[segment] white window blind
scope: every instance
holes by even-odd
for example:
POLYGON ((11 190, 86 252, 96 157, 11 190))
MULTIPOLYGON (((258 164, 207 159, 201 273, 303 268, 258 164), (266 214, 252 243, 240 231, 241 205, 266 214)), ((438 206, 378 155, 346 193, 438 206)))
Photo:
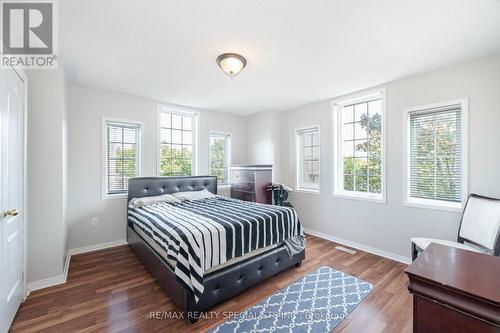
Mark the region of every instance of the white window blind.
POLYGON ((209 164, 210 176, 217 176, 218 184, 223 185, 227 185, 230 181, 229 177, 230 161, 230 146, 231 136, 230 134, 216 133, 211 133, 210 136, 209 164))
POLYGON ((314 190, 318 190, 320 182, 320 136, 318 127, 311 128, 303 129, 297 131, 297 186, 299 189, 314 190))
POLYGON ((462 112, 460 104, 434 109, 409 112, 409 147, 410 151, 409 180, 409 194, 410 198, 427 199, 454 202, 462 202, 462 158, 462 112))
POLYGON ((196 114, 190 113, 171 112, 162 110, 160 113, 160 122, 159 126, 160 134, 160 176, 191 176, 194 172, 194 153, 195 131, 195 122, 196 114))
POLYGON ((107 195, 121 194, 127 192, 128 186, 128 179, 140 176, 140 154, 141 124, 112 121, 105 120, 105 127, 106 150, 105 163, 105 191, 107 195))

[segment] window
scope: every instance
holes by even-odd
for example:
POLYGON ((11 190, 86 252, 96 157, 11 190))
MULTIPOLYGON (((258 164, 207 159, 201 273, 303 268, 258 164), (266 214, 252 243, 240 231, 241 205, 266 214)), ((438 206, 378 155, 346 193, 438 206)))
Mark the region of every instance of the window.
POLYGON ((297 139, 297 188, 300 190, 319 191, 320 185, 320 136, 319 127, 311 127, 313 128, 300 129, 296 131, 297 139))
POLYGON ((133 122, 126 122, 103 119, 104 155, 104 170, 103 174, 104 178, 103 184, 105 197, 126 194, 128 187, 128 179, 140 176, 141 170, 141 132, 142 124, 133 122))
POLYGON ((334 129, 336 129, 335 141, 333 189, 335 195, 381 202, 385 202, 385 89, 376 92, 339 102, 334 104, 334 129))
POLYGON ((164 108, 160 108, 159 115, 159 134, 160 138, 159 157, 159 174, 162 176, 189 176, 195 174, 195 151, 196 119, 197 115, 194 113, 171 111, 164 108))
POLYGON ((439 206, 446 208, 453 208, 460 209, 467 193, 466 189, 465 164, 465 138, 466 100, 461 100, 410 109, 405 112, 407 132, 407 151, 406 175, 407 179, 406 202, 408 204, 439 206))
POLYGON ((217 176, 219 186, 220 185, 228 185, 230 182, 229 174, 230 162, 230 147, 231 135, 222 133, 210 133, 209 168, 209 172, 211 176, 217 176))

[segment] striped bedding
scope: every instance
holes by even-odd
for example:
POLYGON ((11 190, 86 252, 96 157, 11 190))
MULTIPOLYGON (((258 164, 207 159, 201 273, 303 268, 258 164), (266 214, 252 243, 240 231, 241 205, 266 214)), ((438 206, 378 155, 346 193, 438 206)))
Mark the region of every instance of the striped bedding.
POLYGON ((219 196, 215 196, 210 198, 193 201, 185 201, 181 203, 158 203, 139 208, 129 207, 128 214, 129 221, 157 242, 167 252, 167 257, 176 263, 174 271, 178 280, 186 288, 193 291, 196 303, 204 291, 203 280, 204 273, 210 268, 224 263, 229 260, 243 255, 260 248, 280 243, 295 236, 303 236, 303 229, 293 208, 252 203, 235 199, 219 196))

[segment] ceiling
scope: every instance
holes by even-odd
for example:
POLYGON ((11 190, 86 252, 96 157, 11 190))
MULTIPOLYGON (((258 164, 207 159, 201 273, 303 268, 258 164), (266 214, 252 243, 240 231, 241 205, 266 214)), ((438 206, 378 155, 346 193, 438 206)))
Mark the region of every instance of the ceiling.
POLYGON ((175 0, 65 0, 59 2, 61 8, 60 27, 62 55, 72 84, 130 94, 170 103, 239 114, 246 114, 266 110, 284 110, 315 101, 337 96, 449 64, 493 53, 500 52, 500 1, 496 0, 260 0, 175 0), (229 78, 216 66, 215 58, 223 52, 237 52, 247 57, 248 65, 236 78, 229 78))

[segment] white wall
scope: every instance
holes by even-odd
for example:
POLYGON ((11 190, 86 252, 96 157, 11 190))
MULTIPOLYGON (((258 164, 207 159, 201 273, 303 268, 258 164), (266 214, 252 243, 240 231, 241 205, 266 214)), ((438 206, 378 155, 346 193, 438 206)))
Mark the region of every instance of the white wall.
POLYGON ((282 127, 281 120, 281 116, 280 112, 274 111, 265 111, 252 114, 246 117, 247 134, 246 143, 246 161, 250 164, 273 164, 273 181, 278 182, 281 169, 281 139, 280 141, 282 127))
POLYGON ((32 282, 63 274, 65 257, 67 252, 67 244, 68 230, 65 220, 65 196, 66 190, 65 163, 66 155, 65 150, 66 92, 66 82, 63 69, 49 71, 37 70, 28 71, 27 164, 27 182, 28 186, 27 197, 28 203, 27 238, 27 281, 32 282))
MULTIPOLYGON (((101 199, 102 151, 102 116, 143 122, 142 161, 142 176, 156 176, 157 142, 157 108, 158 102, 133 96, 85 88, 70 86, 68 95, 69 105, 68 132, 69 142, 68 220, 70 226, 69 247, 74 248, 126 239, 126 199, 101 199), (99 225, 96 229, 90 226, 91 217, 99 217, 99 225)), ((199 175, 208 174, 208 161, 209 131, 219 131, 232 133, 233 163, 242 163, 245 159, 245 144, 246 130, 244 117, 219 112, 200 110, 199 151, 199 175)))
MULTIPOLYGON (((413 236, 422 236, 455 240, 461 214, 441 211, 406 207, 402 205, 402 158, 403 154, 402 135, 402 110, 409 107, 456 99, 469 96, 469 191, 495 197, 500 197, 500 156, 498 148, 500 139, 500 56, 491 56, 385 84, 387 93, 387 204, 382 204, 331 197, 332 143, 331 100, 315 102, 281 114, 283 141, 287 143, 280 163, 282 172, 278 177, 295 187, 295 128, 319 124, 321 128, 322 160, 322 194, 293 193, 292 200, 305 227, 322 233, 363 244, 402 256, 409 256, 409 238, 413 236)), ((252 145, 252 141, 247 139, 247 146, 252 145)), ((249 126, 248 131, 253 132, 253 128, 249 126)))

